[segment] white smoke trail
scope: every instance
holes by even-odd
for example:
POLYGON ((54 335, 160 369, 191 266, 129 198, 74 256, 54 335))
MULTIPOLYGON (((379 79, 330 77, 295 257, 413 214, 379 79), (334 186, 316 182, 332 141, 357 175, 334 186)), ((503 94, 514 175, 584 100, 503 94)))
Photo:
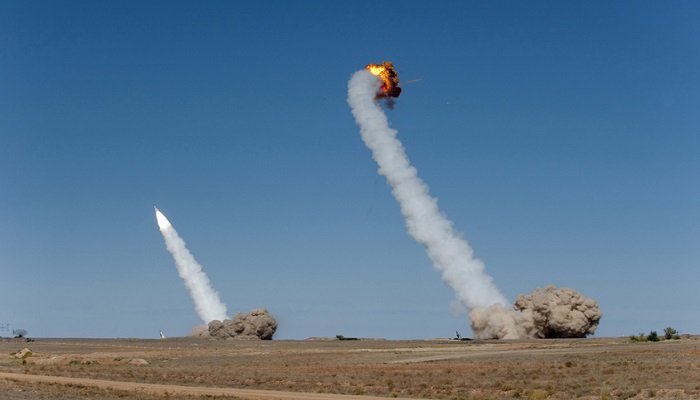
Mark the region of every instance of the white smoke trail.
POLYGON ((216 320, 222 321, 226 318, 227 310, 225 305, 220 301, 218 293, 212 287, 210 281, 206 274, 203 272, 202 267, 194 258, 187 248, 185 243, 179 236, 165 216, 156 208, 155 210, 158 224, 161 232, 165 240, 168 251, 172 254, 180 277, 182 278, 194 302, 196 311, 204 323, 207 324, 211 321, 216 320))
POLYGON ((506 306, 507 300, 494 285, 491 277, 484 272, 484 263, 473 257, 473 251, 463 237, 453 229, 452 222, 438 210, 437 199, 430 196, 428 187, 417 175, 417 171, 410 163, 403 146, 396 137, 397 131, 389 127, 387 117, 375 100, 375 96, 381 85, 381 80, 365 69, 354 73, 348 85, 348 101, 360 130, 361 136, 366 146, 372 151, 374 159, 379 166, 378 173, 385 176, 392 189, 393 195, 398 202, 405 219, 409 234, 418 242, 425 246, 434 268, 442 272, 442 280, 454 290, 459 301, 469 309, 494 305, 506 306))

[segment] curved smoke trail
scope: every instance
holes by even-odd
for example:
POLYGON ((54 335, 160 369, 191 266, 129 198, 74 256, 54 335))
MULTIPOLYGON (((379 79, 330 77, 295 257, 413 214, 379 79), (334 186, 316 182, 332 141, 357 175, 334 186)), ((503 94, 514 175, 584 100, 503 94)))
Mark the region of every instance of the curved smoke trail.
POLYGON ((418 242, 424 245, 435 269, 442 271, 442 280, 454 290, 459 301, 469 309, 494 305, 506 306, 507 300, 494 285, 491 277, 484 272, 484 263, 473 256, 473 251, 468 244, 454 228, 452 223, 438 208, 437 199, 430 195, 428 186, 417 176, 417 171, 411 164, 400 141, 396 137, 397 131, 389 127, 387 117, 375 100, 375 96, 381 85, 381 80, 365 69, 354 73, 348 85, 348 101, 360 130, 361 136, 366 146, 372 151, 373 157, 379 166, 378 173, 386 177, 387 181, 392 188, 392 194, 398 202, 405 219, 409 234, 418 242))
POLYGON ((378 173, 385 176, 405 218, 409 234, 418 242, 425 246, 434 268, 442 272, 442 280, 454 290, 459 301, 470 310, 471 327, 477 339, 551 338, 582 337, 593 334, 602 316, 596 301, 585 297, 575 290, 568 288, 557 289, 553 286, 535 290, 531 295, 525 296, 520 295, 512 308, 506 308, 506 299, 494 285, 491 277, 484 272, 484 264, 473 256, 473 251, 465 240, 453 228, 452 223, 438 210, 437 199, 430 196, 428 187, 417 175, 417 171, 411 164, 400 141, 396 137, 397 131, 389 127, 386 115, 374 100, 382 81, 367 70, 355 72, 348 85, 348 101, 360 130, 363 141, 370 150, 379 166, 378 173))
POLYGON ((205 324, 215 320, 223 321, 226 317, 227 311, 226 306, 220 301, 218 293, 212 288, 211 283, 207 275, 203 272, 202 267, 194 258, 187 248, 185 243, 179 236, 171 224, 163 214, 156 208, 155 210, 158 224, 161 232, 165 240, 167 249, 171 254, 176 264, 179 276, 183 279, 195 305, 195 308, 199 316, 205 324))

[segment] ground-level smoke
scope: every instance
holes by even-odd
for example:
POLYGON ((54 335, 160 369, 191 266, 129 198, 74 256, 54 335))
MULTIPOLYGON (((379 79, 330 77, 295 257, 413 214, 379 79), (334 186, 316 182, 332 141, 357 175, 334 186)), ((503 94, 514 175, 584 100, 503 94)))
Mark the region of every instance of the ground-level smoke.
POLYGON ((205 323, 215 320, 222 320, 226 318, 227 311, 225 304, 221 302, 218 294, 212 287, 209 279, 202 269, 202 267, 194 258, 187 248, 185 243, 180 237, 165 216, 156 208, 155 209, 157 220, 160 230, 165 240, 166 246, 173 257, 180 277, 182 278, 194 303, 196 311, 200 318, 205 323))
POLYGON ((572 289, 557 290, 551 286, 527 296, 519 296, 513 309, 507 308, 507 301, 486 273, 484 263, 474 257, 472 249, 460 233, 456 232, 451 221, 439 210, 437 199, 430 195, 428 187, 417 175, 417 171, 410 163, 402 144, 396 137, 398 132, 390 127, 386 115, 375 100, 385 91, 386 85, 383 80, 366 70, 360 70, 353 75, 348 85, 348 102, 360 130, 362 139, 372 154, 379 167, 378 174, 385 176, 400 207, 410 236, 425 247, 435 269, 442 273, 442 280, 453 289, 459 302, 471 312, 472 328, 478 338, 514 339, 532 337, 581 337, 593 333, 602 315, 598 309, 595 301, 584 297, 572 289))
POLYGON ((211 321, 208 325, 195 327, 190 334, 190 336, 218 339, 235 339, 258 338, 264 340, 271 340, 277 328, 277 322, 267 309, 263 308, 253 309, 249 314, 236 313, 232 319, 217 320, 211 321))
POLYGON ((595 300, 586 297, 574 289, 549 286, 544 289, 539 288, 529 295, 519 295, 512 309, 508 309, 499 305, 475 308, 470 312, 471 326, 476 339, 507 339, 530 338, 581 338, 594 334, 602 315, 595 300))

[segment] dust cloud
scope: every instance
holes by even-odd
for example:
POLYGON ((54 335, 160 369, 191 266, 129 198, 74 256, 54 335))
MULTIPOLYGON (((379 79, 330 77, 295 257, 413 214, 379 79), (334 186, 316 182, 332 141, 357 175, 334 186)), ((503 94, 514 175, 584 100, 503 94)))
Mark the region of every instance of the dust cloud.
POLYGON ((510 339, 533 338, 583 338, 594 333, 602 316, 596 301, 583 295, 574 289, 568 288, 557 288, 553 286, 548 286, 544 289, 538 288, 532 293, 528 295, 518 295, 512 310, 508 309, 497 304, 473 309, 469 315, 471 320, 471 326, 476 339, 510 339))
POLYGON ((233 319, 215 320, 209 322, 208 326, 203 325, 193 328, 189 336, 217 339, 221 340, 230 339, 254 339, 271 340, 277 328, 277 322, 267 309, 263 308, 257 308, 246 314, 239 312, 234 315, 233 319))

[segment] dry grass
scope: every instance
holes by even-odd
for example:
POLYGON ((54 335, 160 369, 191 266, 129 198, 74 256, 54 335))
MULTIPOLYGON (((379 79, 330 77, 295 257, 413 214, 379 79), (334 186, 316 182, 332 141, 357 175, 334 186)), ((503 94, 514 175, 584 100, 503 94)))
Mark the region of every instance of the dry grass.
MULTIPOLYGON (((35 352, 26 361, 4 358, 0 359, 0 371, 152 383, 325 393, 444 399, 700 399, 700 338, 690 338, 653 343, 630 343, 627 338, 609 339, 519 341, 505 342, 403 341, 212 341, 197 339, 138 340, 41 340, 29 344, 0 342, 0 355, 8 355, 26 346, 35 352), (128 360, 145 359, 149 365, 130 365, 128 360)), ((69 391, 95 391, 99 389, 54 386, 50 392, 66 391, 65 398, 136 398, 140 399, 163 398, 139 394, 101 392, 83 396, 69 391)), ((6 396, 8 382, 0 383, 0 398, 25 399, 6 396)), ((38 393, 34 387, 25 387, 26 391, 38 393)))
MULTIPOLYGON (((130 400, 161 400, 164 398, 171 400, 195 400, 202 397, 179 395, 170 395, 166 396, 136 392, 116 390, 102 389, 89 386, 52 384, 42 383, 15 382, 4 380, 0 380, 0 397, 4 400, 72 400, 80 399, 105 400, 129 399, 130 400)), ((236 400, 240 398, 224 396, 225 397, 218 396, 216 400, 236 400)))

